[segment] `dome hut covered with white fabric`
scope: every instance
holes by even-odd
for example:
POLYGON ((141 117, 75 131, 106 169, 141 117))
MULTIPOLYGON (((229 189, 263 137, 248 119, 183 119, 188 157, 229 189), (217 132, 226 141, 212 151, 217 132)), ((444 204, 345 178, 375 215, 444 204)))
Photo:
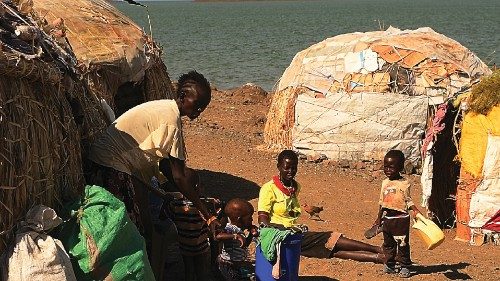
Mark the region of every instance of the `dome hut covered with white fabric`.
POLYGON ((280 79, 269 111, 264 135, 266 143, 271 146, 291 147, 303 154, 323 153, 328 159, 365 160, 381 160, 388 149, 401 149, 415 164, 420 158, 420 143, 426 128, 429 106, 441 104, 448 98, 468 88, 482 76, 491 73, 490 69, 472 52, 457 42, 428 28, 413 30, 400 30, 392 27, 384 31, 345 34, 326 39, 296 54, 291 63, 280 79))
POLYGON ((491 70, 475 54, 459 43, 427 27, 414 30, 402 30, 391 27, 385 31, 361 32, 339 35, 325 40, 297 53, 280 79, 268 113, 264 133, 264 142, 271 148, 291 148, 302 154, 352 163, 364 161, 380 162, 389 149, 399 149, 407 156, 408 167, 419 168, 427 172, 423 178, 424 184, 423 205, 429 207, 444 226, 455 210, 454 202, 450 197, 455 191, 460 167, 452 164, 457 154, 457 140, 452 137, 458 110, 450 108, 446 111, 448 103, 462 93, 466 92, 485 75, 491 74, 491 70), (423 161, 427 154, 435 155, 431 166, 423 161), (445 172, 431 174, 433 169, 445 172))

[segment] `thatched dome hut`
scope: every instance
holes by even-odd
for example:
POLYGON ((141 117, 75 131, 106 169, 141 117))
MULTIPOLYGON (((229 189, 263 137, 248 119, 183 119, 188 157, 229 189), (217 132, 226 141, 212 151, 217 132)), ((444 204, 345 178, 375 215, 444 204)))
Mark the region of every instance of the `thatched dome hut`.
POLYGON ((46 21, 49 26, 55 27, 59 24, 78 60, 78 66, 92 92, 98 97, 105 100, 116 113, 116 117, 130 108, 145 101, 166 98, 172 98, 174 94, 171 87, 171 83, 166 67, 161 59, 161 50, 143 30, 106 0, 34 0, 33 9, 40 19, 46 21))
POLYGON ((475 55, 457 42, 428 28, 403 31, 392 27, 384 31, 345 34, 326 39, 296 54, 290 65, 283 74, 277 87, 267 118, 264 135, 265 142, 271 146, 290 147, 304 154, 322 154, 330 159, 347 160, 381 160, 387 150, 393 148, 402 150, 415 165, 420 160, 420 142, 425 130, 429 106, 436 105, 473 84, 480 76, 491 73, 487 66, 475 55))
POLYGON ((0 169, 0 252, 2 252, 17 223, 33 205, 42 204, 58 209, 62 204, 76 195, 84 186, 81 155, 82 151, 81 141, 85 141, 85 135, 93 135, 105 128, 105 118, 98 100, 87 89, 86 85, 79 80, 75 71, 76 59, 71 50, 63 48, 42 30, 38 28, 35 20, 27 16, 28 12, 5 2, 0 2, 0 169))

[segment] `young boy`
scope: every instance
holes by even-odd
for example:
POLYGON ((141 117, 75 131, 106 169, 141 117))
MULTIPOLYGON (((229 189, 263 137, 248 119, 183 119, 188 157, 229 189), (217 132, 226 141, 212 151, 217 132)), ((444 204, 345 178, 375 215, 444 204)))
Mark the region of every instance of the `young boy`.
POLYGON ((380 208, 376 224, 380 225, 382 222, 382 230, 384 241, 382 246, 385 256, 384 272, 389 274, 396 273, 395 264, 396 266, 396 255, 401 266, 399 273, 400 276, 405 278, 410 277, 410 272, 409 267, 411 264, 409 239, 410 219, 409 210, 413 210, 413 216, 420 212, 413 202, 410 195, 410 183, 399 174, 403 170, 405 158, 404 154, 399 150, 391 150, 384 156, 384 172, 387 177, 382 183, 379 202, 380 208))
MULTIPOLYGON (((179 245, 180 250, 184 264, 185 281, 205 281, 211 279, 211 256, 209 238, 209 230, 206 222, 201 215, 198 209, 194 206, 192 202, 181 196, 180 196, 168 202, 168 212, 174 223, 177 229, 179 245)), ((207 210, 213 214, 220 214, 222 204, 218 199, 212 198, 199 197, 206 206, 207 210)), ((204 194, 200 181, 199 175, 193 169, 188 169, 187 177, 192 183, 200 194, 204 194)))
POLYGON ((236 198, 229 201, 226 205, 224 210, 226 217, 221 218, 221 222, 226 224, 222 232, 218 233, 214 239, 221 242, 222 246, 221 252, 217 259, 219 270, 224 279, 228 281, 237 280, 253 280, 254 272, 254 265, 248 260, 248 246, 255 236, 257 236, 257 227, 252 225, 252 218, 254 211, 253 206, 248 202, 240 198, 236 198))

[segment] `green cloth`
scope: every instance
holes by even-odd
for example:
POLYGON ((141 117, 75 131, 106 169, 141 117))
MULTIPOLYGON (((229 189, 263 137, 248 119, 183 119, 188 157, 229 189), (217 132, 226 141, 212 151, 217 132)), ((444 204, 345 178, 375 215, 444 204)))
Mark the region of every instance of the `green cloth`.
POLYGON ((274 228, 265 227, 260 230, 259 237, 259 242, 263 255, 268 261, 272 262, 276 260, 277 249, 276 249, 278 244, 282 242, 288 235, 293 234, 292 230, 281 230, 274 228))
POLYGON ((122 280, 155 280, 148 258, 144 240, 137 229, 128 216, 124 203, 100 186, 86 186, 83 198, 66 207, 66 217, 70 214, 72 218, 64 223, 60 231, 60 239, 71 258, 77 280, 111 280, 115 281, 122 280))

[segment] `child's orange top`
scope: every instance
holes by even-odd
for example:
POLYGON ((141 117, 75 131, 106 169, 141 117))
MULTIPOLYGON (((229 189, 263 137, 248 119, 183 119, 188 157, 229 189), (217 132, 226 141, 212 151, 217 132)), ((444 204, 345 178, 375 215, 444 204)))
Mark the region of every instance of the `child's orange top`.
POLYGON ((382 183, 381 191, 380 195, 379 204, 382 208, 386 208, 403 212, 407 212, 410 207, 414 205, 414 204, 410 195, 410 184, 407 180, 403 178, 398 180, 389 180, 387 177, 382 183))

